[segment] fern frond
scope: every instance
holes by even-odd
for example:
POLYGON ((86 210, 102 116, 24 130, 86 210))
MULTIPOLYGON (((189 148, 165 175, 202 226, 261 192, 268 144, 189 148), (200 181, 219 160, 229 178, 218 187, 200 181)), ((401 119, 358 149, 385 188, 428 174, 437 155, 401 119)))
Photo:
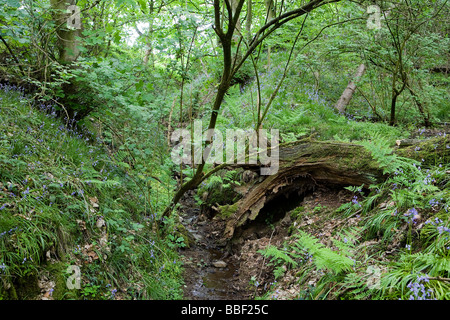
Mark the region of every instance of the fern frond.
POLYGON ((223 182, 222 178, 219 176, 212 176, 209 180, 206 187, 209 191, 215 188, 220 187, 222 186, 223 182))
POLYGON ((236 170, 232 170, 230 171, 226 171, 225 175, 224 176, 224 180, 233 181, 235 177, 236 173, 236 170))
POLYGON ((280 249, 272 245, 269 246, 263 250, 257 251, 260 253, 264 256, 271 259, 272 262, 284 263, 288 263, 295 267, 297 266, 297 262, 292 259, 287 253, 280 249))
POLYGON ((354 228, 347 229, 337 233, 337 235, 338 239, 333 238, 332 240, 334 245, 338 249, 340 253, 346 256, 352 256, 354 252, 355 248, 355 244, 358 242, 358 238, 359 236, 362 232, 362 228, 360 227, 352 227, 354 228))
POLYGON ((395 154, 394 154, 392 149, 391 149, 389 140, 388 140, 379 133, 375 133, 370 141, 363 141, 359 143, 371 152, 373 159, 377 161, 379 165, 385 171, 382 173, 392 173, 399 169, 402 163, 401 159, 395 154))
POLYGON ((299 249, 305 249, 313 256, 315 265, 319 269, 327 269, 333 272, 338 273, 342 271, 346 271, 351 270, 354 264, 354 261, 347 257, 328 248, 319 242, 317 238, 302 231, 298 231, 300 232, 295 236, 298 238, 296 244, 299 249))

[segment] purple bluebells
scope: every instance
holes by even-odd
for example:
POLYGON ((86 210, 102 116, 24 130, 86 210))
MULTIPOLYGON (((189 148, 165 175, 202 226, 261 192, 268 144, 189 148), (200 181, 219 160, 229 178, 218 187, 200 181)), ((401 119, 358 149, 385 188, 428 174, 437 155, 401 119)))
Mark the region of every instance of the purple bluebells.
POLYGON ((433 207, 434 206, 435 206, 439 205, 439 201, 437 201, 437 200, 433 198, 434 199, 429 200, 429 205, 433 207))
POLYGON ((417 223, 418 215, 419 217, 418 212, 415 208, 412 208, 408 210, 404 215, 407 219, 407 223, 413 222, 414 224, 417 223))
POLYGON ((361 207, 361 205, 358 201, 357 199, 359 198, 355 195, 352 200, 352 203, 358 206, 359 207, 361 207))
POLYGON ((15 85, 5 84, 0 83, 0 90, 2 90, 6 93, 13 92, 17 92, 21 94, 21 97, 25 97, 25 90, 23 87, 15 85))
MULTIPOLYGON (((427 185, 433 183, 437 182, 436 181, 431 175, 429 172, 423 181, 424 184, 427 185)), ((419 169, 420 171, 420 166, 419 169)))
POLYGON ((409 300, 432 300, 431 297, 433 290, 429 288, 427 290, 424 284, 429 282, 429 278, 425 275, 426 276, 417 276, 417 278, 415 282, 410 282, 407 286, 411 293, 409 297, 409 300))
POLYGON ((18 227, 14 227, 14 228, 9 229, 11 230, 5 231, 0 233, 0 238, 1 238, 7 235, 7 234, 11 235, 12 233, 18 229, 18 227))
POLYGON ((424 223, 426 224, 430 224, 436 227, 436 231, 437 230, 439 234, 444 234, 442 233, 446 232, 450 234, 450 228, 446 227, 444 224, 443 220, 440 220, 442 219, 436 217, 434 220, 428 220, 424 223))
POLYGON ((437 229, 440 235, 441 234, 444 232, 450 233, 450 229, 444 226, 437 226, 437 229))

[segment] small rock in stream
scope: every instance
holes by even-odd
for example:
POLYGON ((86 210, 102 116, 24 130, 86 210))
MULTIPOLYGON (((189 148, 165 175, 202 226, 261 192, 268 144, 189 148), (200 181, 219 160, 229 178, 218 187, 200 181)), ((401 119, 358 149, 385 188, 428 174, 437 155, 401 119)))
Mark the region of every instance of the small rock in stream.
POLYGON ((200 241, 203 240, 203 236, 199 234, 195 233, 192 233, 192 234, 196 241, 200 241))
POLYGON ((215 261, 212 263, 214 267, 219 268, 223 268, 227 267, 227 263, 221 260, 216 260, 218 261, 215 261))

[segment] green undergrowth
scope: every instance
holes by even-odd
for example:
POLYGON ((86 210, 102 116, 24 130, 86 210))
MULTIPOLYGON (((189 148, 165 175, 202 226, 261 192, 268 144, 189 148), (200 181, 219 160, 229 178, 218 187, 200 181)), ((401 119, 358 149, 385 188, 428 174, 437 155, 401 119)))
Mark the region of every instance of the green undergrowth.
MULTIPOLYGON (((354 103, 356 107, 349 108, 350 112, 344 115, 338 114, 333 106, 339 97, 323 90, 319 90, 308 76, 298 77, 293 68, 282 85, 267 111, 263 123, 263 129, 279 129, 281 142, 295 141, 303 137, 313 135, 316 140, 334 140, 347 142, 364 140, 377 133, 388 139, 393 146, 397 139, 409 138, 409 134, 406 122, 400 123, 395 127, 389 126, 386 122, 373 118, 367 105, 363 103, 354 103)), ((253 76, 253 81, 249 82, 241 92, 238 86, 231 87, 225 99, 217 120, 217 129, 223 132, 230 128, 253 129, 256 122, 258 109, 258 93, 256 81, 253 76)), ((261 104, 261 110, 265 109, 278 84, 278 80, 284 69, 285 62, 281 55, 274 59, 279 59, 269 71, 264 70, 259 73, 261 104)), ((302 69, 302 64, 297 67, 302 69)))
MULTIPOLYGON (((59 119, 51 106, 39 105, 32 106, 31 101, 15 88, 4 85, 0 91, 0 299, 35 299, 43 297, 57 299, 177 299, 181 297, 181 276, 182 268, 176 249, 180 244, 162 236, 158 232, 173 232, 175 223, 167 218, 161 231, 154 226, 159 215, 151 201, 158 196, 162 205, 169 195, 167 190, 162 191, 160 186, 154 186, 157 182, 132 169, 126 162, 119 161, 112 152, 105 147, 95 134, 81 131, 74 123, 64 123, 59 119), (70 285, 75 278, 77 267, 80 272, 79 288, 70 285)), ((159 177, 164 180, 164 173, 160 173, 159 177)))

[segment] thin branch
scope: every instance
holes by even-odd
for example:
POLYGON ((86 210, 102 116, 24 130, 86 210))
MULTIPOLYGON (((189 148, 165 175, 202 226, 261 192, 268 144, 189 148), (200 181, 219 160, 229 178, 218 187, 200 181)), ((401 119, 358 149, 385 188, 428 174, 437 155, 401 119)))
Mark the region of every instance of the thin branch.
MULTIPOLYGON (((287 74, 287 73, 294 49, 299 38, 303 30, 306 21, 308 17, 307 13, 302 23, 300 30, 297 35, 292 46, 288 59, 288 60, 285 66, 284 72, 277 86, 271 96, 260 119, 258 119, 256 130, 258 130, 269 109, 279 90, 287 74)), ((302 51, 300 51, 296 54, 298 55, 298 53, 302 51)))
POLYGON ((221 41, 224 35, 223 31, 221 27, 220 16, 220 1, 218 0, 214 0, 214 12, 215 22, 213 26, 214 31, 215 31, 219 38, 221 41))
POLYGON ((309 12, 320 6, 331 3, 335 2, 339 2, 341 0, 333 0, 325 2, 322 0, 313 0, 304 6, 298 9, 292 10, 273 19, 267 23, 261 28, 259 30, 254 37, 249 46, 249 48, 239 64, 236 67, 233 71, 233 75, 241 66, 248 57, 256 48, 260 44, 274 31, 289 21, 309 12), (267 33, 265 33, 265 29, 269 29, 267 33))
POLYGON ((26 75, 26 74, 22 67, 22 66, 12 50, 11 49, 8 44, 0 34, 0 39, 4 44, 10 53, 13 58, 16 62, 20 70, 25 77, 26 75))

